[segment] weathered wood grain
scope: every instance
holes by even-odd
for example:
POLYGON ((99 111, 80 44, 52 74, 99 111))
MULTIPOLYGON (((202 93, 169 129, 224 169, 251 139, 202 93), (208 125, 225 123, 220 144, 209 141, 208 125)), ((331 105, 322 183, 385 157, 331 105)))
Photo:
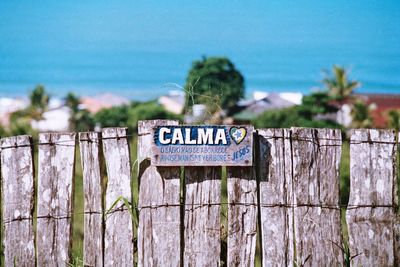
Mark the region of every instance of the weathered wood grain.
POLYGON ((180 229, 181 223, 180 194, 180 167, 158 167, 149 165, 151 155, 150 148, 154 142, 152 134, 153 127, 163 125, 178 125, 178 121, 160 120, 154 121, 139 121, 138 128, 138 148, 139 176, 140 189, 139 190, 139 201, 138 205, 139 213, 138 240, 138 266, 181 266, 181 233, 180 229))
POLYGON ((73 189, 74 185, 73 181, 75 158, 75 133, 44 133, 39 135, 39 157, 38 162, 39 166, 38 175, 38 190, 37 235, 37 260, 38 266, 66 266, 70 261, 72 238, 73 189))
MULTIPOLYGON (((399 266, 400 264, 400 215, 398 212, 394 223, 394 256, 395 266, 399 266)), ((398 203, 398 199, 397 202, 395 203, 398 203)))
POLYGON ((341 130, 323 129, 291 128, 292 178, 288 182, 290 204, 294 206, 293 211, 293 223, 289 222, 289 232, 294 234, 294 240, 289 241, 294 243, 295 261, 298 266, 338 266, 343 264, 343 254, 339 247, 342 243, 341 233, 339 195, 339 166, 341 154, 341 130), (293 225, 293 231, 290 230, 293 225))
POLYGON ((293 246, 289 242, 289 238, 288 213, 292 211, 290 208, 286 207, 287 203, 287 182, 291 177, 291 164, 290 141, 287 139, 291 137, 288 129, 263 129, 258 131, 259 151, 258 171, 259 179, 260 209, 261 224, 262 260, 263 266, 290 266, 293 259, 292 253, 289 256, 289 251, 293 252, 293 246))
POLYGON ((228 209, 228 224, 227 257, 227 266, 254 266, 256 243, 257 221, 257 183, 255 173, 253 167, 227 167, 228 209))
POLYGON ((221 167, 186 167, 185 170, 185 203, 184 226, 184 266, 220 266, 220 253, 221 249, 220 236, 220 214, 221 208, 219 203, 221 202, 221 167))
MULTIPOLYGON (((131 202, 131 170, 129 148, 126 128, 107 128, 102 130, 103 145, 103 149, 108 179, 105 200, 105 210, 108 211, 119 197, 123 197, 131 202)), ((127 207, 120 201, 107 215, 105 219, 104 256, 104 266, 129 266, 133 264, 133 250, 134 252, 133 238, 132 219, 127 207)))
POLYGON ((395 132, 391 130, 366 130, 353 130, 351 137, 350 154, 350 177, 351 187, 349 204, 346 216, 348 225, 350 251, 352 256, 358 255, 352 261, 353 266, 398 266, 399 262, 395 263, 394 229, 395 211, 393 206, 396 198, 396 157, 397 149, 395 143, 395 132))
POLYGON ((4 266, 35 266, 35 247, 33 225, 34 199, 34 173, 32 140, 30 136, 18 136, 1 139, 0 145, 1 149, 1 191, 2 193, 1 198, 3 225, 4 266))
POLYGON ((102 176, 101 157, 101 133, 95 132, 84 132, 79 134, 79 140, 83 179, 84 199, 84 261, 88 266, 103 267, 103 225, 102 184, 103 174, 102 176))

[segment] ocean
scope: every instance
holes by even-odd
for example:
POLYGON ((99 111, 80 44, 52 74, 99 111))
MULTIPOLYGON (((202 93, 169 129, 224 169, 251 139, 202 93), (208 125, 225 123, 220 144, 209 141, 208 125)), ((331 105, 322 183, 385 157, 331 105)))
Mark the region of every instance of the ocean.
POLYGON ((53 97, 63 97, 70 91, 82 96, 111 92, 135 100, 148 100, 184 87, 186 77, 193 61, 204 56, 225 56, 232 60, 245 79, 247 96, 256 91, 309 93, 323 86, 324 70, 330 70, 335 63, 349 70, 350 78, 362 82, 356 93, 375 93, 400 94, 400 19, 398 12, 400 5, 397 1, 336 1, 331 3, 319 1, 301 1, 295 5, 290 1, 256 1, 252 3, 226 1, 217 5, 212 1, 206 1, 201 6, 193 3, 182 4, 178 1, 163 3, 151 1, 147 4, 122 1, 115 5, 107 1, 90 1, 77 5, 67 1, 55 2, 49 1, 40 5, 27 1, 20 3, 6 0, 0 4, 0 97, 24 96, 38 84, 43 84, 53 97))

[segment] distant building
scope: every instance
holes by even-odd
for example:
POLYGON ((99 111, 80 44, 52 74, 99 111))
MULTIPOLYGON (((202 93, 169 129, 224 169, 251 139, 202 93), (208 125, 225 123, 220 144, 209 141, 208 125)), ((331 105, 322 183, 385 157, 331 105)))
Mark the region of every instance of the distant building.
POLYGON ((184 122, 188 124, 201 123, 205 122, 210 116, 212 115, 207 113, 207 106, 203 104, 196 104, 192 106, 192 110, 191 114, 186 114, 184 117, 184 122))
POLYGON ((277 93, 257 92, 253 92, 253 99, 240 101, 237 105, 238 110, 233 116, 234 122, 248 122, 254 119, 266 111, 271 110, 285 108, 300 104, 302 98, 302 94, 298 93, 277 93))
POLYGON ((164 108, 166 110, 172 113, 177 114, 182 114, 184 109, 185 103, 185 95, 183 91, 170 91, 168 95, 164 96, 161 96, 158 100, 159 104, 161 104, 164 108))
POLYGON ((346 127, 351 127, 353 118, 352 114, 353 104, 354 101, 362 101, 366 105, 371 107, 370 112, 371 118, 372 116, 373 127, 378 128, 384 128, 388 127, 388 114, 390 110, 400 110, 400 95, 391 94, 355 94, 353 99, 347 100, 342 103, 337 102, 333 103, 339 110, 336 115, 336 122, 346 127))
POLYGON ((43 119, 38 121, 34 120, 31 123, 31 127, 34 129, 42 132, 47 131, 68 131, 69 125, 69 119, 71 115, 71 111, 68 107, 64 106, 60 106, 62 107, 55 108, 47 111, 42 114, 43 119))
POLYGON ((26 98, 0 98, 0 125, 7 127, 9 126, 10 121, 10 116, 13 112, 27 108, 29 104, 29 100, 26 98))
POLYGON ((373 120, 374 127, 380 128, 384 128, 388 126, 388 112, 391 110, 400 110, 400 94, 365 94, 361 95, 356 95, 364 100, 367 105, 374 105, 374 109, 370 112, 373 120))
POLYGON ((127 105, 131 102, 129 100, 123 97, 108 93, 107 94, 103 94, 91 97, 82 97, 80 100, 81 103, 80 108, 85 109, 92 113, 96 113, 101 110, 106 108, 110 108, 116 106, 127 105))
POLYGON ((352 112, 352 107, 350 104, 346 103, 338 107, 338 110, 335 117, 337 123, 341 125, 346 127, 350 127, 352 122, 352 117, 351 110, 352 112))

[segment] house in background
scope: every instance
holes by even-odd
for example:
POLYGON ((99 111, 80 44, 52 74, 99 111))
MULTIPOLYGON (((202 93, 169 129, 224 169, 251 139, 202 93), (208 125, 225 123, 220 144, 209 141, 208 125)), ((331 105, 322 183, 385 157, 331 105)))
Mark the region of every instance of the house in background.
POLYGON ((42 114, 43 120, 31 120, 31 127, 36 130, 43 132, 48 131, 53 132, 58 131, 56 132, 68 131, 69 123, 69 119, 71 115, 71 111, 69 107, 65 106, 65 102, 59 99, 51 98, 49 103, 48 110, 42 114))
POLYGON ((363 102, 366 106, 370 107, 369 111, 372 121, 374 128, 388 128, 388 115, 389 111, 394 110, 400 110, 400 95, 380 94, 355 94, 352 100, 348 100, 343 103, 336 102, 335 104, 339 109, 336 115, 336 122, 346 127, 352 127, 353 120, 353 116, 352 112, 354 99, 363 102))
POLYGON ((374 107, 372 111, 371 110, 371 115, 373 122, 374 127, 379 128, 383 128, 388 127, 388 115, 389 111, 394 110, 400 110, 400 95, 380 94, 364 94, 362 95, 357 95, 368 105, 373 105, 374 107))
POLYGON ((237 105, 237 110, 232 116, 234 123, 248 123, 252 120, 266 111, 270 110, 286 108, 297 105, 301 104, 302 97, 302 93, 277 93, 257 92, 257 91, 253 93, 253 99, 240 101, 237 105))
POLYGON ((129 105, 130 101, 127 99, 123 97, 116 95, 108 93, 104 94, 102 94, 90 97, 82 97, 80 100, 80 108, 88 110, 88 111, 93 114, 103 109, 124 105, 129 105))
POLYGON ((183 113, 185 104, 185 95, 183 91, 180 91, 174 90, 169 92, 169 94, 165 96, 161 96, 158 100, 159 104, 163 106, 165 110, 166 110, 172 113, 177 114, 179 115, 183 113))
POLYGON ((29 105, 29 100, 26 98, 0 98, 0 125, 5 127, 9 127, 10 123, 10 117, 13 112, 27 108, 29 105))

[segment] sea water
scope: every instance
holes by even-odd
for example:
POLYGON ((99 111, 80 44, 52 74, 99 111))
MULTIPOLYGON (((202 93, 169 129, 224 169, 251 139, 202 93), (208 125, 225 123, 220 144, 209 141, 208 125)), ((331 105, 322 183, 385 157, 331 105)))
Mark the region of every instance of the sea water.
POLYGON ((350 78, 361 82, 358 93, 400 93, 400 17, 398 13, 400 6, 398 1, 318 1, 300 1, 295 4, 291 1, 257 1, 250 3, 242 1, 223 1, 219 4, 209 1, 201 4, 189 3, 183 5, 176 1, 140 3, 132 1, 122 1, 115 4, 108 1, 89 1, 77 4, 68 1, 39 3, 27 1, 16 2, 4 0, 0 5, 0 97, 24 96, 38 84, 43 84, 52 96, 63 97, 70 91, 82 96, 110 92, 137 100, 153 99, 172 90, 182 89, 192 62, 204 56, 225 56, 232 60, 236 67, 244 75, 247 97, 254 91, 308 93, 318 88, 322 88, 323 70, 330 70, 334 63, 343 66, 350 71, 350 78))

